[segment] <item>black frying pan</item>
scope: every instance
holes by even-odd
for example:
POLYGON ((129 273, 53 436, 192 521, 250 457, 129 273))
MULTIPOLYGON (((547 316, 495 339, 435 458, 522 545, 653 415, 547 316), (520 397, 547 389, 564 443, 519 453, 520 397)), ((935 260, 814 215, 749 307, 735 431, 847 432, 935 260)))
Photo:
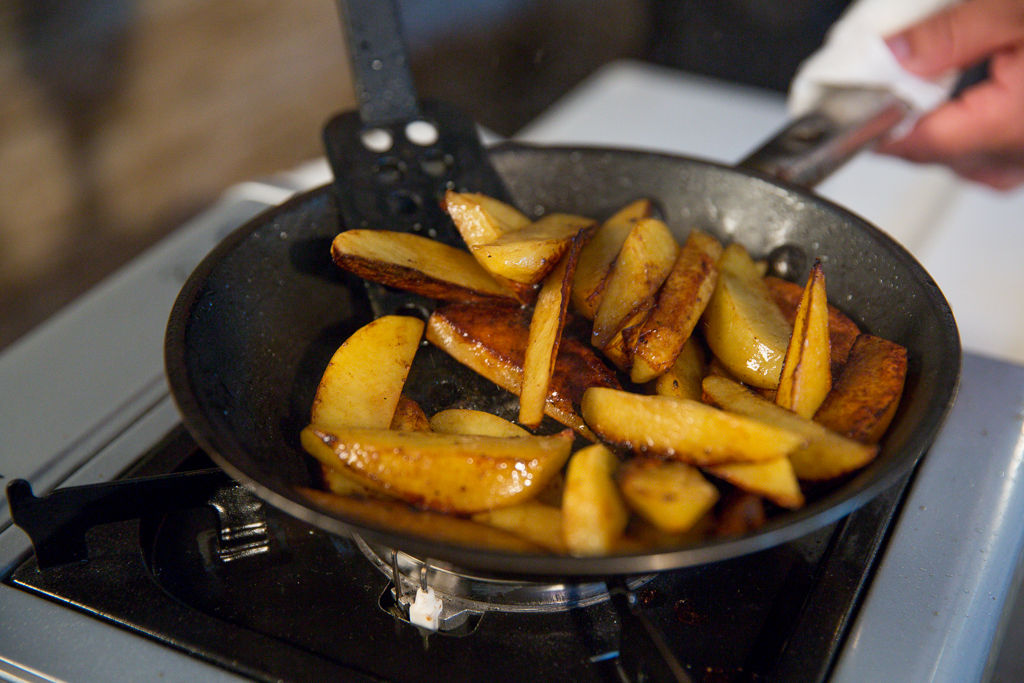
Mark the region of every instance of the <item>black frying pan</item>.
MULTIPOLYGON (((931 444, 954 397, 960 372, 960 342, 951 310, 932 279, 904 249, 867 222, 808 191, 753 171, 689 158, 626 150, 534 147, 503 143, 483 157, 471 126, 444 107, 429 105, 411 116, 434 123, 441 135, 437 143, 416 146, 403 138, 404 118, 344 115, 327 126, 327 146, 337 180, 266 212, 228 237, 198 267, 183 288, 171 314, 166 337, 166 365, 171 387, 189 431, 223 468, 265 500, 314 526, 342 535, 357 533, 368 541, 468 570, 569 577, 644 573, 717 561, 792 540, 851 512, 910 471, 931 444), (316 466, 299 445, 299 431, 307 424, 314 390, 331 354, 344 339, 376 315, 393 311, 421 313, 430 302, 372 287, 334 267, 328 247, 339 230, 370 225, 415 230, 450 241, 458 239, 435 205, 436 194, 449 185, 504 196, 529 213, 562 211, 603 218, 633 199, 649 196, 681 239, 693 227, 745 245, 755 257, 768 257, 779 272, 802 283, 815 257, 825 263, 830 300, 868 331, 907 347, 910 367, 903 401, 875 461, 801 510, 783 514, 749 535, 652 552, 583 558, 509 551, 426 536, 410 527, 340 511, 311 500, 301 490, 319 486, 316 466), (358 141, 360 131, 384 126, 396 140, 387 152, 370 152, 358 141)), ((453 405, 472 406, 514 416, 515 399, 431 347, 422 347, 410 375, 408 389, 429 413, 453 405)))

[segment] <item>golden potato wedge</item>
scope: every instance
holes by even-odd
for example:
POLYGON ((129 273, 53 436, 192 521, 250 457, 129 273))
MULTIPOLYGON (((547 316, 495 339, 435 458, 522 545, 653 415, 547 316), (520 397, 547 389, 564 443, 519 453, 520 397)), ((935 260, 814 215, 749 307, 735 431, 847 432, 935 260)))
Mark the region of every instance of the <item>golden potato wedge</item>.
POLYGON ((907 353, 905 348, 893 342, 864 333, 856 341, 834 387, 814 416, 815 421, 838 433, 862 443, 875 444, 881 439, 894 416, 902 395, 907 369, 907 353))
POLYGON ((603 355, 622 371, 628 372, 633 362, 633 349, 627 340, 631 340, 635 344, 636 335, 629 333, 643 324, 650 314, 654 302, 649 299, 641 302, 636 310, 628 314, 610 340, 602 349, 603 355))
POLYGON ((775 399, 777 404, 807 418, 812 417, 830 390, 832 382, 828 308, 824 274, 819 260, 813 266, 798 309, 791 338, 787 350, 775 399))
POLYGON ((871 461, 877 454, 877 447, 863 444, 838 434, 811 420, 802 417, 754 393, 736 382, 723 377, 708 376, 702 384, 706 398, 727 411, 746 416, 801 434, 804 438, 804 444, 787 455, 799 480, 826 480, 857 470, 871 461))
POLYGON ((696 467, 677 461, 668 461, 652 458, 634 458, 621 466, 618 472, 618 479, 621 491, 629 507, 659 529, 668 533, 676 534, 688 531, 714 506, 719 497, 718 489, 703 477, 696 467))
POLYGON ((647 217, 636 222, 626 239, 610 273, 604 294, 595 313, 592 340, 593 346, 602 350, 622 326, 622 322, 646 301, 653 302, 655 294, 670 272, 679 251, 679 246, 668 227, 662 221, 647 217))
POLYGON ((378 495, 382 492, 370 488, 360 483, 343 472, 329 468, 325 465, 321 465, 322 474, 328 490, 339 495, 350 496, 367 496, 378 495))
POLYGON ((428 238, 413 234, 388 231, 354 229, 340 233, 332 242, 332 256, 335 263, 341 268, 368 280, 435 299, 467 301, 516 298, 513 293, 504 287, 468 253, 428 238))
MULTIPOLYGON (((411 431, 431 431, 430 422, 420 405, 414 399, 401 394, 389 427, 389 429, 411 431)), ((313 421, 323 425, 323 421, 313 420, 313 421)))
MULTIPOLYGON (((529 312, 517 305, 491 306, 452 303, 436 308, 427 323, 426 338, 458 361, 506 390, 518 395, 521 389, 522 369, 528 337, 529 312)), ((591 440, 597 439, 578 413, 578 405, 587 386, 620 386, 614 374, 589 347, 573 338, 564 336, 560 345, 545 407, 545 413, 591 440)))
MULTIPOLYGON (((857 324, 838 309, 830 304, 828 307, 831 359, 834 376, 845 362, 854 343, 861 332, 857 324)), ((796 313, 805 288, 798 284, 773 276, 765 276, 764 281, 772 297, 792 327, 796 319, 796 313)))
POLYGON ((629 519, 628 509, 613 478, 619 464, 617 456, 603 445, 596 444, 582 449, 570 458, 566 476, 562 507, 562 535, 568 550, 572 555, 587 556, 606 554, 614 549, 623 535, 629 519))
POLYGON ((696 401, 635 394, 619 390, 593 387, 585 392, 581 406, 582 414, 588 425, 605 441, 628 448, 638 453, 662 456, 701 466, 729 462, 748 462, 778 459, 801 447, 806 442, 802 436, 790 430, 720 410, 696 401))
POLYGON ((570 245, 572 240, 580 230, 596 225, 593 219, 562 213, 553 213, 544 216, 525 228, 504 235, 490 242, 471 245, 470 250, 477 260, 489 273, 501 279, 526 285, 532 285, 540 282, 553 270, 570 245))
POLYGON ((328 446, 333 457, 328 457, 323 449, 309 449, 325 466, 345 472, 352 478, 373 488, 383 487, 393 496, 419 506, 437 511, 469 514, 525 501, 535 497, 559 471, 569 457, 573 441, 572 431, 566 430, 553 436, 496 437, 350 428, 327 430, 312 424, 304 430, 303 441, 319 439, 328 446))
POLYGON ((530 225, 532 220, 509 204, 479 193, 464 193, 448 190, 445 194, 442 207, 448 213, 467 246, 471 246, 491 242, 506 234, 520 230, 530 225))
POLYGON ((530 434, 527 430, 499 416, 482 411, 467 409, 448 409, 439 412, 431 417, 429 423, 432 430, 439 433, 501 437, 526 436, 530 434))
POLYGON ((349 426, 383 428, 390 425, 411 365, 423 334, 424 324, 420 319, 408 316, 384 316, 369 323, 352 334, 336 351, 329 362, 319 383, 311 408, 311 421, 331 428, 349 426))
POLYGON ((540 553, 543 549, 520 537, 490 526, 459 517, 412 508, 404 502, 384 498, 347 496, 301 487, 297 490, 316 506, 333 513, 360 520, 365 524, 442 542, 511 552, 540 553))
POLYGON ((608 276, 627 236, 636 222, 652 215, 652 202, 648 199, 639 199, 622 208, 601 224, 593 238, 583 249, 573 280, 572 293, 573 308, 586 319, 593 320, 605 288, 608 276))
POLYGON ((519 423, 531 428, 539 427, 544 415, 544 408, 569 308, 570 290, 575 269, 582 249, 592 236, 596 224, 580 229, 572 239, 569 247, 555 268, 546 278, 536 301, 529 328, 528 340, 524 355, 523 376, 520 397, 519 423))
POLYGON ((742 381, 753 386, 772 389, 777 387, 785 354, 791 334, 791 328, 772 298, 753 261, 740 245, 732 244, 725 249, 718 263, 719 277, 702 319, 705 339, 712 352, 731 373, 742 381))
POLYGON ((803 507, 805 500, 790 460, 786 457, 768 461, 753 463, 733 463, 711 466, 704 468, 707 473, 730 483, 743 490, 760 495, 781 507, 794 510, 803 507))
POLYGON ((703 349, 698 341, 692 335, 684 345, 672 366, 664 373, 654 380, 654 393, 673 398, 682 398, 701 402, 703 396, 702 381, 707 372, 703 349))
POLYGON ((701 317, 715 288, 718 272, 715 264, 722 252, 722 245, 716 238, 695 229, 683 244, 676 260, 657 297, 657 303, 642 325, 624 332, 627 347, 632 350, 631 380, 635 383, 644 383, 664 373, 673 363, 701 317))
POLYGON ((562 536, 563 519, 561 509, 534 500, 523 503, 478 513, 472 516, 473 521, 495 527, 521 537, 534 544, 556 553, 567 553, 567 547, 562 536))

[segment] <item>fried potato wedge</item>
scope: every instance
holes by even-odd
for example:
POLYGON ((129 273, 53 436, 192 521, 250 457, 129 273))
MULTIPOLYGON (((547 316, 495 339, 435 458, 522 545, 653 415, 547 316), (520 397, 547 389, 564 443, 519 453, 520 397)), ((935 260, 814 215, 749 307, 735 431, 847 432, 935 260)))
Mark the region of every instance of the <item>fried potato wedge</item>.
POLYGON ((405 395, 401 395, 392 418, 389 428, 394 430, 415 431, 431 431, 430 422, 420 405, 413 399, 405 395))
POLYGON ((790 460, 784 457, 775 460, 753 463, 732 463, 706 467, 705 471, 709 474, 730 483, 743 490, 760 495, 781 507, 794 510, 803 507, 805 500, 790 460))
POLYGON ((533 500, 520 504, 491 510, 473 515, 471 520, 509 532, 539 546, 556 553, 565 554, 568 550, 562 535, 563 522, 561 509, 533 500))
MULTIPOLYGON (((450 303, 436 308, 427 323, 426 338, 461 363, 508 391, 519 396, 522 380, 522 370, 529 331, 529 312, 516 305, 479 305, 450 303)), ((572 337, 563 335, 551 380, 545 408, 546 414, 591 440, 597 439, 579 414, 578 407, 586 388, 592 386, 619 387, 616 377, 591 348, 572 337)))
POLYGON ((470 514, 498 507, 520 503, 535 497, 560 470, 572 452, 573 436, 570 429, 551 436, 496 437, 350 428, 327 430, 312 424, 303 431, 302 442, 318 439, 328 446, 331 457, 326 457, 326 451, 318 448, 307 449, 327 467, 339 470, 371 488, 384 488, 392 496, 421 507, 437 511, 470 514))
POLYGON ((719 497, 718 489, 704 477, 696 467, 677 461, 668 461, 652 458, 635 458, 628 461, 619 468, 618 479, 621 491, 628 505, 645 519, 663 532, 676 534, 688 531, 714 506, 719 497))
POLYGON ((824 275, 820 261, 816 261, 812 269, 797 312, 792 334, 786 354, 776 395, 777 404, 807 418, 811 418, 831 389, 832 381, 828 307, 824 275))
POLYGON ((520 537, 490 526, 459 517, 413 508, 400 501, 381 498, 336 495, 334 493, 299 487, 298 491, 315 505, 323 509, 342 516, 357 519, 366 525, 380 527, 441 542, 513 552, 537 553, 545 551, 541 548, 520 537))
POLYGON ((512 292, 504 287, 467 252, 419 235, 388 231, 354 229, 339 233, 332 242, 332 256, 336 265, 365 279, 435 299, 467 301, 516 298, 512 292))
POLYGON ((464 193, 448 190, 445 194, 442 207, 448 213, 467 246, 471 247, 475 245, 491 242, 506 234, 526 228, 532 223, 531 219, 509 204, 480 193, 464 193))
POLYGON ((350 496, 373 496, 381 493, 380 491, 367 487, 343 472, 321 465, 322 474, 325 484, 330 491, 339 495, 350 496))
MULTIPOLYGON (((854 343, 861 332, 857 324, 837 308, 829 304, 828 309, 831 361, 834 375, 845 362, 854 343)), ((792 326, 795 322, 797 310, 805 288, 797 283, 792 282, 773 276, 765 276, 764 282, 783 315, 792 326)))
POLYGON ((580 557, 606 554, 614 549, 622 537, 628 523, 629 511, 614 480, 619 461, 616 455, 602 444, 596 444, 579 450, 571 457, 567 470, 562 506, 562 535, 569 552, 580 557))
POLYGON ((772 298, 753 261, 741 246, 735 243, 727 246, 718 262, 719 277, 714 291, 703 315, 703 328, 705 339, 712 352, 731 373, 745 383, 762 388, 773 389, 777 387, 791 333, 791 328, 772 298))
POLYGON ((723 250, 720 241, 706 233, 694 229, 681 247, 677 258, 659 293, 654 308, 641 326, 624 331, 628 348, 632 349, 631 380, 635 383, 644 383, 664 373, 673 363, 701 317, 715 288, 718 272, 715 264, 723 250))
POLYGON ((637 221, 652 216, 653 205, 649 199, 639 199, 622 208, 602 223, 591 241, 583 248, 574 277, 572 288, 572 303, 575 310, 586 319, 593 320, 605 288, 609 274, 627 236, 637 221))
POLYGON ((694 337, 690 337, 684 345, 672 366, 664 373, 656 378, 653 383, 654 393, 667 397, 688 399, 696 401, 701 401, 703 395, 702 382, 707 370, 703 349, 698 341, 694 337))
POLYGON ((722 499, 718 512, 715 527, 715 535, 719 537, 730 537, 739 536, 755 531, 764 526, 767 521, 767 515, 764 504, 764 499, 759 495, 746 492, 736 488, 722 499))
POLYGON ((544 408, 568 312, 572 280, 582 248, 592 236, 596 223, 578 231, 571 240, 570 246, 554 269, 546 278, 536 301, 529 328, 528 341, 524 356, 523 375, 520 397, 519 423, 534 429, 539 426, 544 416, 544 408))
POLYGON ((633 348, 630 344, 630 340, 635 345, 636 335, 629 333, 643 324, 650 314, 654 302, 650 300, 643 300, 639 305, 621 324, 620 329, 616 331, 612 337, 602 350, 604 356, 622 371, 628 372, 633 362, 633 348))
POLYGON ((492 241, 470 246, 470 251, 487 271, 502 280, 528 285, 539 283, 553 270, 570 245, 572 240, 580 230, 596 225, 593 219, 562 213, 553 213, 544 216, 525 228, 503 235, 492 241))
POLYGON ((581 407, 584 419, 603 440, 628 448, 637 453, 662 456, 701 466, 731 462, 756 462, 784 457, 805 444, 804 437, 789 429, 731 413, 694 401, 636 394, 614 389, 592 387, 585 392, 581 407))
POLYGON ((805 440, 802 446, 789 453, 789 458, 798 480, 826 480, 857 470, 870 462, 877 454, 877 447, 866 445, 840 435, 813 421, 799 416, 756 394, 738 383, 723 377, 708 376, 703 383, 705 399, 727 411, 775 425, 780 428, 801 434, 805 440))
POLYGON ((330 428, 348 426, 383 428, 391 424, 410 368, 423 334, 424 324, 420 319, 408 316, 384 316, 371 322, 354 332, 334 353, 323 374, 312 402, 311 421, 330 428))
POLYGON ((439 433, 502 437, 525 436, 530 434, 527 430, 499 416, 487 412, 469 409, 448 409, 439 412, 432 416, 429 423, 432 430, 439 433))
POLYGON ((833 388, 814 416, 815 421, 838 433, 862 443, 875 444, 881 439, 894 416, 902 395, 907 369, 907 353, 905 348, 893 342, 864 333, 856 341, 833 388))
POLYGON ((667 225, 658 219, 646 218, 636 222, 626 239, 610 273, 603 297, 595 313, 592 338, 593 347, 603 349, 622 326, 622 322, 646 302, 653 302, 656 293, 670 272, 678 254, 679 246, 667 225))

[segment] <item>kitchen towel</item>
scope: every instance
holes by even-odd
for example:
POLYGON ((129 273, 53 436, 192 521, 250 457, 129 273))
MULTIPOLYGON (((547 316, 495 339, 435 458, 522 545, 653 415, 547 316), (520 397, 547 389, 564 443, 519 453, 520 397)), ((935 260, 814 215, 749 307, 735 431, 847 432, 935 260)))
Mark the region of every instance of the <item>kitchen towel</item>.
POLYGON ((911 106, 916 115, 927 112, 948 98, 957 79, 957 74, 952 73, 933 80, 923 79, 904 70, 886 45, 883 39, 950 4, 950 0, 857 0, 829 30, 823 47, 802 63, 791 84, 788 100, 791 115, 798 116, 814 108, 827 88, 837 86, 883 87, 898 95, 911 106))

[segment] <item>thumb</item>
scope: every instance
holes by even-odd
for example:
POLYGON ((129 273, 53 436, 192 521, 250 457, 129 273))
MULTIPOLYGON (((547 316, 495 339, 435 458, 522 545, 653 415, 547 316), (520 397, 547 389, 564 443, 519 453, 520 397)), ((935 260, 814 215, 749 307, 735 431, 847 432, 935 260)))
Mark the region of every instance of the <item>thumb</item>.
POLYGON ((1024 41, 1024 3, 1019 0, 968 0, 943 10, 891 37, 886 40, 890 49, 905 69, 920 76, 928 78, 940 75, 951 69, 971 67, 998 50, 1024 41))

